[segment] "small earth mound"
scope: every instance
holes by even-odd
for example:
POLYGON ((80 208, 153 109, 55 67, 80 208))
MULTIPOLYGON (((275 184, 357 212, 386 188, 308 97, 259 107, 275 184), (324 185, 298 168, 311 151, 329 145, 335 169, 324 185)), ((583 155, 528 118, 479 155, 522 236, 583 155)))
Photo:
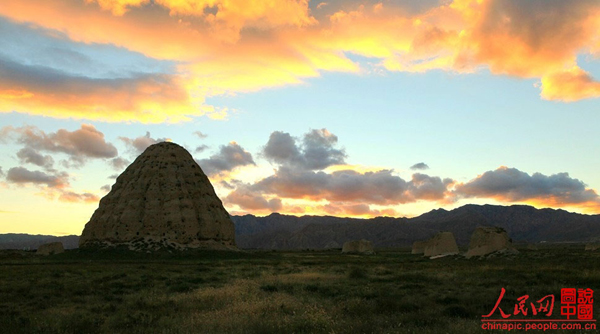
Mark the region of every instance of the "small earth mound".
POLYGON ((412 249, 411 254, 424 254, 424 251, 427 244, 427 241, 415 241, 412 246, 412 249))
POLYGON ((503 228, 497 227, 477 227, 472 235, 469 246, 469 249, 465 255, 468 259, 474 256, 483 256, 498 252, 508 253, 512 254, 518 251, 513 247, 510 239, 507 233, 503 228))
POLYGON ((374 250, 372 245, 370 241, 362 239, 363 240, 350 241, 346 242, 343 244, 342 253, 366 254, 374 254, 374 250))
POLYGON ((426 241, 426 245, 424 249, 424 256, 437 258, 443 256, 459 254, 459 250, 454 236, 451 232, 438 232, 434 237, 426 241))
POLYGON ((44 244, 39 246, 36 252, 36 255, 40 255, 45 256, 63 253, 64 252, 64 248, 62 242, 51 242, 53 243, 44 244))

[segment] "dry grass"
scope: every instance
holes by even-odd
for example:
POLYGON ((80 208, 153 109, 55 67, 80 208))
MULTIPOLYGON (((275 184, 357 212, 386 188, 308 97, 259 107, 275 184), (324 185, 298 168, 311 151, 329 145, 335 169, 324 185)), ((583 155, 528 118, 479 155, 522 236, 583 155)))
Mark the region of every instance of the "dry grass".
POLYGON ((446 258, 432 261, 400 251, 381 252, 374 256, 344 256, 336 252, 296 252, 216 253, 177 255, 91 254, 72 252, 46 258, 31 257, 19 258, 0 257, 0 332, 12 333, 471 333, 480 332, 481 315, 490 311, 502 286, 507 289, 503 309, 513 308, 515 299, 524 294, 539 297, 552 293, 558 296, 563 287, 600 288, 600 262, 597 254, 575 250, 547 249, 534 252, 525 251, 513 259, 495 259, 487 261, 446 258))

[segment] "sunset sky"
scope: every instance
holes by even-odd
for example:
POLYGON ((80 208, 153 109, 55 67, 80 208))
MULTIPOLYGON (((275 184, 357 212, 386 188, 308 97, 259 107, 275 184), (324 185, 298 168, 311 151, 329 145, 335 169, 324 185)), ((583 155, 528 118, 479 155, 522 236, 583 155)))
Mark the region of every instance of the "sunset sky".
POLYGON ((79 234, 118 175, 150 144, 168 139, 187 148, 207 174, 228 211, 233 215, 278 213, 360 217, 389 216, 415 216, 439 207, 450 209, 467 204, 525 204, 591 214, 600 212, 600 0, 519 0, 393 1, 221 0, 0 0, 0 233, 79 234))

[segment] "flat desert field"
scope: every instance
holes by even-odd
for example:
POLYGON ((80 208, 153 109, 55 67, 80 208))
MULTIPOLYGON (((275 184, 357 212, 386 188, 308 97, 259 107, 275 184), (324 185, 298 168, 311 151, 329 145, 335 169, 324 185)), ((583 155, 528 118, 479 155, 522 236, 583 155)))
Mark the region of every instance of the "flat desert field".
MULTIPOLYGON (((73 250, 43 258, 28 252, 3 251, 0 256, 0 332, 5 333, 482 333, 482 315, 491 313, 503 287, 506 291, 499 307, 513 319, 542 319, 542 315, 533 316, 529 304, 551 294, 556 297, 552 318, 560 318, 561 288, 600 289, 600 253, 585 251, 581 245, 545 247, 538 250, 521 249, 518 255, 480 260, 456 256, 430 260, 403 250, 380 250, 374 255, 342 255, 339 250, 286 252, 260 251, 133 254, 119 251, 97 252, 73 250), (528 316, 514 314, 515 304, 522 295, 527 295, 528 316)), ((563 333, 591 332, 571 329, 563 333)), ((502 319, 498 310, 491 318, 502 319)), ((595 306, 594 319, 600 310, 595 306)))

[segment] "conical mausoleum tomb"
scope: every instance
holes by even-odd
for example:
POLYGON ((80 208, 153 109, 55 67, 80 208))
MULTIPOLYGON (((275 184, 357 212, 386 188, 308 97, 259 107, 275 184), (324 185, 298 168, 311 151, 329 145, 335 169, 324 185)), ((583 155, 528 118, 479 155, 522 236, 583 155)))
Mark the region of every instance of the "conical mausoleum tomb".
POLYGON ((100 200, 99 206, 85 227, 79 242, 80 248, 126 245, 131 249, 142 249, 168 247, 182 249, 190 248, 235 249, 235 236, 234 225, 207 177, 188 151, 175 143, 163 142, 148 147, 117 179, 110 192, 100 200))

